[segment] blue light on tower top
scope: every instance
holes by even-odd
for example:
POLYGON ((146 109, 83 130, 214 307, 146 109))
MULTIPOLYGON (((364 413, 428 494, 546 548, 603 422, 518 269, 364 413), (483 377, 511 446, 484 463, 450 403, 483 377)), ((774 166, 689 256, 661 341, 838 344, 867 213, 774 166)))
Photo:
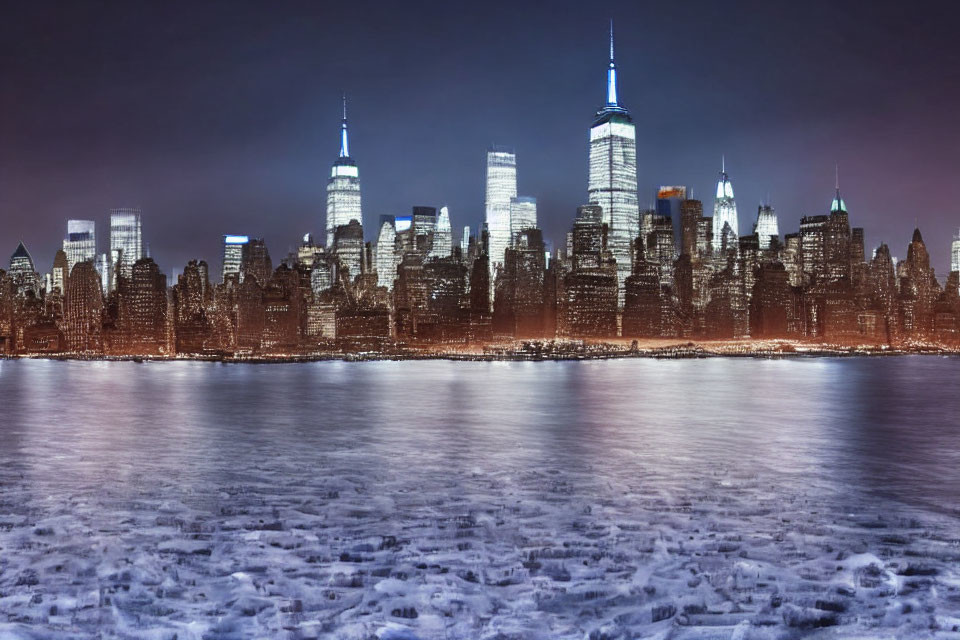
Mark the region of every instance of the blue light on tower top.
POLYGON ((609 45, 609 62, 607 72, 607 90, 606 101, 602 109, 597 112, 595 124, 600 124, 609 120, 615 115, 618 115, 629 122, 630 119, 628 110, 619 104, 617 86, 617 72, 615 60, 614 48, 613 22, 611 18, 610 24, 609 45))
POLYGON ((342 99, 343 110, 341 132, 341 145, 339 155, 340 158, 349 158, 349 154, 348 131, 347 126, 346 103, 345 93, 342 99))
POLYGON ((616 71, 614 53, 613 22, 611 18, 610 25, 610 51, 607 86, 607 106, 618 106, 616 79, 616 71))
POLYGON ((838 163, 836 167, 835 196, 831 204, 831 213, 836 213, 841 212, 846 213, 847 209, 844 201, 841 196, 839 186, 839 174, 838 163))

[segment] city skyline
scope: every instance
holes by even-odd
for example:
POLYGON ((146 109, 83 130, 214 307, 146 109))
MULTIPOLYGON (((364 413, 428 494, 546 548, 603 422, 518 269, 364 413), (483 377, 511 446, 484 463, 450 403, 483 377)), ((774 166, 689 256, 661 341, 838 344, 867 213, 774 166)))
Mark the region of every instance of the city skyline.
MULTIPOLYGON (((309 110, 309 118, 282 118, 282 132, 270 127, 272 145, 298 145, 308 159, 291 169, 286 155, 263 149, 250 135, 260 127, 234 127, 216 143, 198 135, 206 151, 195 158, 189 145, 163 153, 165 168, 144 170, 143 163, 111 168, 103 161, 117 142, 116 133, 79 105, 60 126, 75 125, 57 140, 34 146, 48 154, 61 150, 51 168, 41 163, 43 153, 22 150, 40 115, 56 108, 33 90, 20 71, 11 80, 11 95, 21 98, 7 110, 12 142, 1 150, 0 199, 13 243, 22 238, 40 268, 51 264, 56 247, 46 239, 68 219, 95 219, 102 230, 108 210, 129 205, 141 207, 154 255, 167 273, 194 257, 218 255, 220 235, 237 231, 265 238, 279 255, 292 248, 306 231, 322 236, 326 175, 335 156, 342 92, 350 97, 352 153, 362 165, 366 239, 375 239, 378 216, 403 214, 412 205, 449 206, 454 227, 476 226, 483 218, 483 154, 490 140, 515 147, 523 179, 522 192, 538 199, 538 220, 546 239, 557 248, 586 187, 584 117, 603 105, 606 17, 595 16, 575 29, 554 19, 543 22, 536 39, 575 35, 572 48, 556 42, 540 50, 565 63, 549 74, 523 46, 497 56, 491 72, 467 76, 469 87, 489 89, 479 100, 500 100, 511 86, 493 90, 491 76, 521 74, 537 89, 479 118, 476 110, 456 112, 456 147, 449 142, 450 113, 440 107, 427 122, 384 90, 382 76, 350 72, 385 60, 383 53, 370 52, 356 59, 334 57, 335 64, 316 68, 322 92, 308 99, 302 92, 291 111, 309 110), (428 154, 428 162, 398 162, 389 150, 400 137, 415 158, 428 154), (550 97, 562 84, 566 98, 546 100, 536 112, 524 107, 528 94, 550 97), (35 185, 46 170, 58 176, 39 191, 35 185), (234 161, 259 166, 251 181, 234 161), (233 189, 225 189, 222 178, 234 168, 233 189), (233 160, 216 161, 228 147, 233 160), (37 107, 29 118, 20 103, 37 107), (73 181, 92 171, 97 179, 73 181), (170 166, 185 180, 171 180, 170 166), (189 220, 192 233, 180 238, 189 220), (90 137, 92 127, 104 135, 90 137)), ((710 60, 701 49, 657 48, 647 19, 623 6, 610 11, 617 25, 618 89, 634 115, 637 133, 640 207, 651 205, 660 184, 687 184, 692 196, 707 202, 722 154, 739 200, 741 230, 753 225, 753 203, 770 197, 783 229, 796 228, 801 216, 823 213, 833 180, 834 162, 840 163, 848 207, 867 230, 867 252, 884 241, 898 254, 897 241, 918 224, 931 239, 956 233, 954 185, 933 171, 923 171, 897 181, 882 178, 889 170, 874 171, 879 160, 906 167, 932 135, 914 135, 915 146, 897 144, 896 129, 921 126, 902 117, 897 97, 908 94, 925 109, 924 131, 934 128, 951 87, 941 84, 936 91, 902 82, 892 98, 876 101, 872 66, 863 78, 847 78, 841 103, 831 108, 841 117, 869 97, 874 103, 867 119, 886 124, 884 135, 861 135, 849 121, 839 126, 814 108, 801 143, 783 146, 796 122, 779 130, 771 126, 784 94, 795 101, 801 93, 825 91, 833 73, 810 82, 811 69, 796 72, 809 82, 791 93, 773 92, 765 105, 730 102, 706 118, 692 118, 684 105, 694 98, 708 102, 734 96, 730 86, 707 92, 688 75, 710 60), (686 120, 680 129, 664 113, 653 87, 672 87, 673 118, 686 120), (747 141, 762 135, 766 141, 759 152, 746 152, 747 141), (694 65, 669 74, 670 61, 694 65), (662 136, 673 127, 675 143, 664 146, 662 136), (753 115, 748 128, 737 116, 753 115)), ((885 4, 866 15, 853 6, 835 10, 830 33, 843 30, 856 44, 874 43, 899 17, 895 8, 885 4), (853 19, 860 28, 842 30, 853 19)), ((192 110, 180 103, 176 118, 161 124, 182 137, 204 118, 234 119, 243 105, 221 103, 192 110)), ((923 71, 942 41, 942 29, 927 29, 924 52, 912 49, 887 73, 889 81, 901 81, 904 71, 923 71)), ((723 69, 722 80, 740 91, 751 77, 753 86, 772 80, 735 66, 746 47, 734 41, 728 46, 732 68, 723 69)), ((149 47, 131 60, 128 76, 149 84, 165 61, 151 57, 149 47)), ((142 110, 127 110, 113 123, 137 141, 148 133, 142 110)), ((933 262, 941 276, 949 269, 949 242, 929 243, 933 262)), ((452 65, 462 65, 476 35, 443 50, 452 65)), ((247 28, 254 12, 248 6, 217 36, 223 38, 247 28)), ((105 85, 115 68, 91 69, 94 95, 115 91, 105 85)), ((796 55, 818 32, 814 29, 796 41, 782 41, 781 55, 796 55)), ((817 70, 826 70, 825 60, 843 66, 851 54, 841 49, 814 59, 817 70)), ((710 13, 702 8, 689 17, 691 34, 704 38, 698 22, 710 13)), ((771 37, 784 27, 785 16, 764 16, 771 37)), ((294 55, 280 68, 289 73, 302 72, 303 62, 294 55)), ((36 61, 26 60, 24 70, 55 55, 41 46, 36 61)), ((519 13, 502 27, 508 32, 530 20, 519 13)), ((221 70, 241 73, 244 65, 220 58, 221 70)), ((63 72, 59 66, 33 67, 39 77, 63 72)), ((446 102, 465 92, 462 86, 437 94, 446 102)), ((42 13, 23 16, 29 25, 50 19, 42 13)), ((134 22, 147 18, 116 9, 112 12, 134 22)), ((452 17, 441 10, 431 18, 431 27, 452 17)), ((733 22, 741 10, 734 7, 718 19, 733 22)), ((489 33, 489 18, 480 21, 476 34, 489 33)), ((415 66, 403 65, 403 73, 421 77, 415 66)), ((154 47, 172 34, 157 30, 154 47)), ((173 24, 172 15, 156 16, 158 24, 173 24)), ((348 33, 361 27, 343 15, 348 33)), ((143 156, 155 157, 150 144, 143 144, 143 156)), ((824 7, 813 6, 812 17, 821 17, 824 7)), ((78 58, 77 65, 89 63, 89 54, 78 58)), ((933 163, 935 151, 919 165, 933 163)), ((107 19, 101 29, 117 28, 107 19)))

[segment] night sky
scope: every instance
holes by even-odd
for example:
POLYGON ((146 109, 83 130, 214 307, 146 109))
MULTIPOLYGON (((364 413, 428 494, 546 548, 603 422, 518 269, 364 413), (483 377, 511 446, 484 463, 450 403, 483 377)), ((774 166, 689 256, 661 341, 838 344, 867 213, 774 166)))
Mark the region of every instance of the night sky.
POLYGON ((109 208, 141 206, 145 239, 162 269, 171 275, 196 256, 218 266, 222 233, 243 233, 265 237, 275 262, 296 246, 305 231, 322 237, 326 180, 337 153, 341 91, 348 95, 352 154, 360 168, 367 238, 372 240, 379 214, 406 214, 412 205, 449 205, 455 231, 483 220, 485 150, 493 142, 517 150, 520 194, 538 197, 540 222, 548 239, 560 243, 586 193, 588 127, 604 96, 608 19, 615 21, 621 99, 637 124, 641 206, 649 204, 659 184, 686 184, 709 210, 722 153, 736 193, 742 234, 753 226, 759 201, 769 196, 779 215, 781 233, 796 231, 800 215, 828 213, 837 162, 852 225, 865 227, 868 251, 883 241, 902 259, 913 228, 919 224, 940 277, 949 269, 949 244, 960 223, 960 18, 954 5, 899 2, 648 2, 600 3, 365 3, 345 2, 157 2, 7 2, 0 29, 0 267, 22 238, 41 271, 48 271, 69 217, 96 219, 99 250, 107 250, 109 208))

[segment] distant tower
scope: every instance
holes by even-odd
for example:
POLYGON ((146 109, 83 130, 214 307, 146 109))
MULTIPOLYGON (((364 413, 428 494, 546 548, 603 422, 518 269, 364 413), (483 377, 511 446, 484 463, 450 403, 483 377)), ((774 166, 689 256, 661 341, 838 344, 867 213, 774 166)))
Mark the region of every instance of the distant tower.
POLYGON ((222 266, 222 280, 224 283, 229 275, 234 274, 239 278, 241 273, 246 253, 250 238, 245 235, 223 235, 222 266))
POLYGON ((602 222, 608 225, 608 238, 610 251, 617 264, 618 286, 618 305, 623 306, 625 291, 625 282, 632 269, 632 243, 639 234, 639 212, 637 188, 637 161, 635 128, 628 110, 618 102, 616 68, 614 57, 613 25, 611 20, 610 31, 610 54, 607 75, 607 91, 605 104, 597 113, 590 129, 589 158, 588 201, 602 206, 602 222))
POLYGON ((511 246, 516 246, 518 238, 524 231, 537 228, 537 202, 535 197, 513 197, 510 202, 511 246))
POLYGON ((718 181, 714 205, 713 224, 713 250, 717 252, 722 251, 724 235, 727 234, 728 240, 731 236, 735 241, 739 235, 737 210, 732 185, 725 170, 725 160, 724 158, 718 181))
POLYGON ((835 197, 831 204, 831 213, 837 213, 841 212, 846 213, 847 211, 845 203, 841 196, 839 186, 839 172, 837 164, 835 183, 835 197))
POLYGON ((76 263, 85 260, 93 262, 96 258, 95 222, 91 220, 67 220, 67 235, 63 241, 63 250, 67 256, 68 273, 76 263))
POLYGON ((381 216, 381 222, 376 247, 376 261, 377 285, 392 290, 396 278, 397 268, 396 235, 395 221, 393 216, 381 216))
POLYGON ((337 227, 344 226, 355 220, 362 225, 361 195, 357 164, 350 156, 349 150, 345 95, 343 101, 343 114, 341 128, 341 140, 339 156, 333 164, 327 187, 326 233, 326 247, 332 247, 337 227))
POLYGON ((759 249, 768 249, 774 236, 779 239, 779 229, 777 216, 773 207, 768 204, 761 204, 758 209, 757 221, 754 227, 754 232, 759 236, 759 249))
POLYGON ((452 252, 452 231, 448 207, 442 206, 436 221, 436 225, 433 234, 433 239, 430 252, 428 257, 434 257, 445 258, 450 256, 452 252))
POLYGON ((951 272, 960 272, 960 231, 955 235, 951 247, 951 272))
POLYGON ((516 156, 513 151, 502 147, 492 147, 487 154, 485 220, 489 236, 489 268, 491 279, 490 294, 494 292, 494 277, 498 266, 502 266, 505 258, 505 252, 511 243, 510 206, 511 199, 517 197, 517 175, 516 156))
POLYGON ((67 284, 65 312, 63 325, 68 350, 75 353, 85 353, 98 352, 102 350, 101 336, 103 300, 99 275, 91 262, 82 261, 76 264, 71 271, 67 284))
POLYGON ((140 208, 119 208, 111 210, 110 245, 110 263, 115 265, 119 261, 120 268, 114 279, 121 276, 129 279, 132 274, 133 265, 143 257, 143 246, 141 212, 140 208))
POLYGON ((9 274, 11 276, 19 294, 23 295, 29 290, 39 297, 40 293, 40 277, 36 272, 32 258, 21 241, 12 256, 11 255, 9 274))

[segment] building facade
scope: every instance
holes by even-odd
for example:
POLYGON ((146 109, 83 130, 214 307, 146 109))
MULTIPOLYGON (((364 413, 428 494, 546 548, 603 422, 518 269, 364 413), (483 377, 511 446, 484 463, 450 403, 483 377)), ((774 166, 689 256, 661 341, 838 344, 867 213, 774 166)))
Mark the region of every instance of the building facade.
POLYGON ((617 73, 614 57, 613 32, 611 23, 610 42, 610 56, 607 74, 607 101, 597 113, 589 133, 589 157, 588 202, 599 205, 602 209, 602 222, 608 226, 609 249, 616 263, 618 278, 618 303, 622 307, 624 299, 625 283, 632 270, 632 243, 640 233, 639 210, 637 188, 637 166, 636 131, 628 110, 619 103, 617 91, 617 73))
POLYGON ((91 220, 67 220, 67 234, 63 241, 63 250, 67 256, 68 273, 78 261, 95 261, 97 253, 95 230, 95 222, 91 220))
POLYGON ((357 164, 350 156, 349 149, 346 109, 346 102, 344 97, 343 106, 343 116, 341 126, 341 140, 339 156, 333 164, 327 188, 326 227, 326 246, 331 247, 334 242, 334 237, 337 227, 348 225, 353 220, 362 225, 362 213, 360 183, 357 164))
POLYGON ((517 196, 517 171, 516 156, 513 151, 502 147, 492 147, 487 154, 485 220, 489 241, 489 265, 491 280, 493 282, 497 269, 502 268, 505 257, 505 252, 511 242, 511 227, 510 220, 511 200, 517 196))
POLYGON ((120 208, 111 210, 110 243, 110 263, 119 267, 114 277, 131 278, 133 265, 143 257, 143 246, 141 212, 140 208, 120 208))

